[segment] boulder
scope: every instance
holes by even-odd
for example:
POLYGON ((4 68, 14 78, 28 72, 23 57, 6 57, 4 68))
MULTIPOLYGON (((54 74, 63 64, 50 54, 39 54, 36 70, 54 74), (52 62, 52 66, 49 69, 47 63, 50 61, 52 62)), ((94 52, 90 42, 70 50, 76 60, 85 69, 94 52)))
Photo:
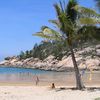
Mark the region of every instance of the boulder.
POLYGON ((52 62, 55 58, 55 57, 51 55, 49 56, 45 59, 44 58, 44 62, 52 62))
POLYGON ((97 49, 96 51, 96 55, 100 57, 100 49, 97 49))
POLYGON ((4 64, 8 63, 10 62, 7 60, 3 60, 5 61, 1 61, 0 64, 1 65, 6 65, 4 64))
POLYGON ((100 44, 98 44, 97 46, 96 44, 96 49, 100 49, 100 44))

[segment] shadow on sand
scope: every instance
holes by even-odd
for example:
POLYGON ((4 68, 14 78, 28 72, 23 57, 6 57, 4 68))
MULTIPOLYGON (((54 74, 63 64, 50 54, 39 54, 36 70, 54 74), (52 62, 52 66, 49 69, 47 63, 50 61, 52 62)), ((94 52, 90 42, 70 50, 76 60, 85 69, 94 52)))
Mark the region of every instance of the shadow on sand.
MULTIPOLYGON (((100 87, 86 87, 83 89, 79 91, 90 91, 88 92, 100 91, 100 87)), ((61 87, 59 88, 58 88, 53 89, 57 92, 67 90, 79 90, 77 88, 73 87, 71 88, 61 87)))

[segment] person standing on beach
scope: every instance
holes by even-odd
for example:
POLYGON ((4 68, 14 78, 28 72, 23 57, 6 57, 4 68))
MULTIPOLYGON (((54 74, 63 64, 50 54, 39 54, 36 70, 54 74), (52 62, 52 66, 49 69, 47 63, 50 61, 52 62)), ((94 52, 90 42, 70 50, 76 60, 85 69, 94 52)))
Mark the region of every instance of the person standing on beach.
POLYGON ((36 85, 38 85, 39 81, 39 77, 36 75, 32 78, 34 78, 35 84, 36 85))
POLYGON ((81 74, 80 74, 82 81, 81 79, 81 83, 83 87, 84 89, 85 87, 83 83, 83 77, 87 69, 87 67, 86 63, 83 62, 81 66, 85 66, 85 68, 83 69, 81 74))

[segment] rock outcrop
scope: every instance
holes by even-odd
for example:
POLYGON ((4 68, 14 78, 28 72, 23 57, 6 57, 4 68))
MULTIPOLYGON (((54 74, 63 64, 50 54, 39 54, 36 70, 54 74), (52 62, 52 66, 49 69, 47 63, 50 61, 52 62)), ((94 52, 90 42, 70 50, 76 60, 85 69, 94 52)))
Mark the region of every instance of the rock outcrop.
MULTIPOLYGON (((67 56, 64 56, 60 61, 56 59, 55 58, 55 57, 51 55, 49 56, 45 59, 43 60, 39 60, 41 59, 30 57, 32 58, 28 58, 24 60, 20 60, 19 58, 14 56, 15 57, 11 57, 9 60, 5 60, 1 62, 0 61, 0 66, 6 66, 21 67, 27 68, 40 69, 48 70, 63 71, 73 71, 74 69, 72 60, 71 55, 67 56)), ((92 47, 88 47, 83 50, 78 50, 80 51, 75 52, 75 55, 76 59, 79 69, 85 69, 87 66, 88 71, 91 67, 94 70, 100 70, 100 45, 97 45, 95 49, 92 47)))

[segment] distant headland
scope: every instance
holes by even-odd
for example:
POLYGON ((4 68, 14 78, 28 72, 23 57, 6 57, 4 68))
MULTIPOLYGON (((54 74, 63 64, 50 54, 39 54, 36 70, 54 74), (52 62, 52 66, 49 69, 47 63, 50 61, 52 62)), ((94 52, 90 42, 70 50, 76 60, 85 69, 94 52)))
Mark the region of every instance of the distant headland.
MULTIPOLYGON (((17 56, 9 57, 5 58, 5 60, 0 62, 0 66, 4 66, 21 67, 27 68, 40 69, 46 70, 61 71, 73 71, 74 69, 72 59, 70 53, 71 52, 67 52, 70 54, 68 55, 61 56, 63 57, 61 59, 57 59, 55 56, 51 55, 50 55, 44 59, 42 60, 38 58, 30 57, 23 59, 21 59, 17 56)), ((94 70, 100 70, 100 46, 99 44, 95 46, 95 49, 93 46, 85 47, 84 49, 80 50, 74 50, 77 63, 80 70, 83 69, 87 68, 87 70, 93 69, 94 70)))

